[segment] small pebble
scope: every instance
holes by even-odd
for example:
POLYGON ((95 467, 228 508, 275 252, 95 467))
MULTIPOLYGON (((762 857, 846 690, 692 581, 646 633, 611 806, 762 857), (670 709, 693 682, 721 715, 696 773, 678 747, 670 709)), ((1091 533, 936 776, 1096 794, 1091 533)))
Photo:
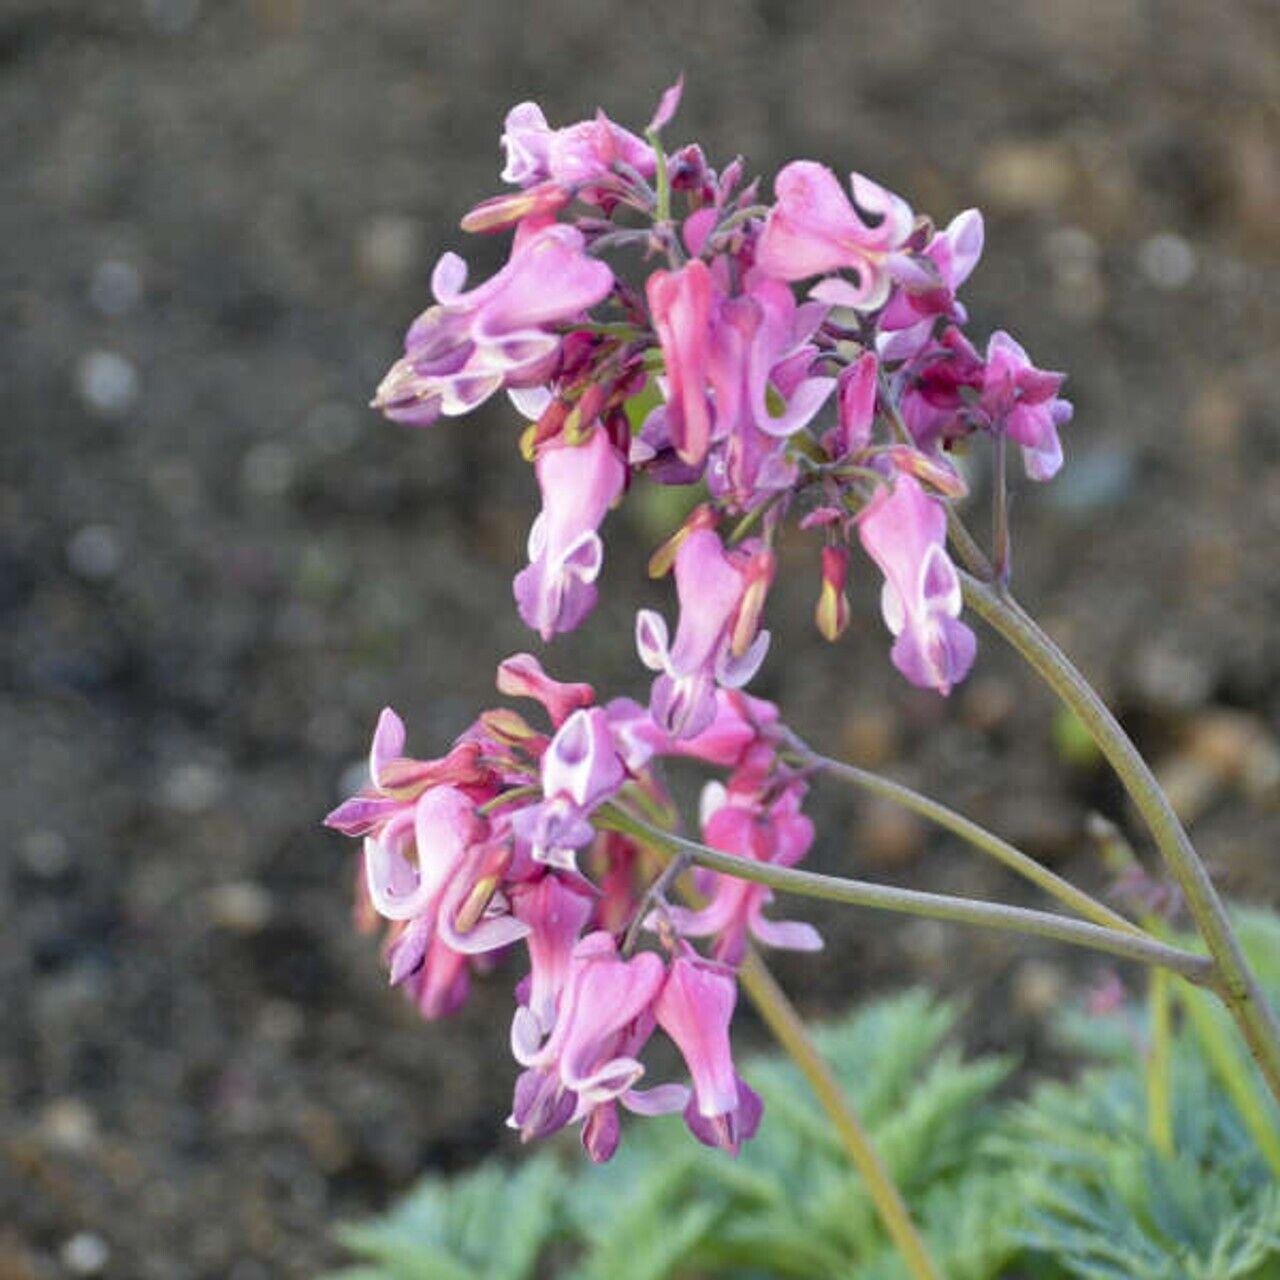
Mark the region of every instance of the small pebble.
POLYGON ((1188 241, 1176 233, 1164 232, 1152 236, 1141 245, 1138 252, 1139 267, 1150 282, 1160 289, 1171 292, 1183 289, 1191 280, 1196 270, 1197 260, 1195 250, 1188 241))
POLYGON ((212 887, 204 895, 206 910, 212 923, 231 932, 249 935, 260 932, 270 921, 273 909, 271 895, 264 887, 251 881, 233 881, 212 887))
POLYGON ((220 771, 212 766, 197 762, 188 762, 174 767, 162 780, 160 791, 161 800, 169 808, 181 813, 191 815, 206 811, 214 805, 224 790, 225 781, 220 771))
POLYGON ((1065 998, 1066 982, 1063 972, 1058 965, 1039 959, 1029 959, 1020 963, 1013 981, 1013 1001, 1019 1012, 1030 1017, 1041 1017, 1062 1006, 1065 998))
POLYGON ((413 272, 420 259, 423 239, 423 228, 418 221, 404 215, 389 213, 371 218, 359 232, 356 250, 357 262, 362 274, 375 284, 392 285, 403 283, 413 272))
POLYGON ((99 264, 94 270, 89 287, 89 298, 92 305, 102 314, 111 318, 120 318, 134 309, 140 300, 142 292, 141 279, 136 269, 130 264, 122 260, 108 259, 99 264))
POLYGON ((80 577, 90 581, 104 581, 115 576, 123 560, 123 549, 119 535, 111 525, 95 524, 83 527, 75 532, 67 543, 66 554, 69 567, 80 577))
POLYGON ((139 379, 135 366, 119 353, 96 349, 86 354, 77 366, 76 383, 80 396, 88 408, 99 415, 109 417, 121 416, 129 410, 136 400, 139 388, 139 379))
POLYGON ((285 494, 292 484, 294 471, 292 453, 286 446, 273 442, 266 442, 254 446, 245 454, 241 469, 241 480, 245 491, 256 497, 267 499, 279 498, 285 494))
POLYGON ((110 1250, 105 1240, 100 1236, 90 1232, 80 1232, 67 1239, 60 1252, 61 1261, 66 1268, 74 1274, 80 1276, 92 1276, 100 1274, 106 1266, 110 1256, 110 1250))
POLYGON ((40 1131, 45 1141, 53 1148, 68 1154, 81 1155, 90 1150, 97 1140, 98 1135, 96 1118, 90 1108, 78 1098, 67 1097, 53 1100, 42 1111, 39 1123, 40 1131))
POLYGON ((41 879, 56 879, 68 870, 72 863, 70 848, 66 838, 60 832, 50 829, 36 829, 23 836, 20 848, 23 864, 30 873, 41 879))

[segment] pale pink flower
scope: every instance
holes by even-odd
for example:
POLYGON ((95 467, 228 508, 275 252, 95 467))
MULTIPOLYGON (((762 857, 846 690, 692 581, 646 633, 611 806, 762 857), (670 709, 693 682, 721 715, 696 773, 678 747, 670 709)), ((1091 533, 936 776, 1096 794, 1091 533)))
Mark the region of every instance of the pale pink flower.
POLYGON ((594 1161, 608 1160, 617 1145, 616 1103, 644 1115, 684 1107, 689 1092, 678 1086, 662 1086, 642 1093, 635 1088, 645 1071, 637 1056, 654 1027, 653 1003, 667 976, 662 960, 650 951, 626 960, 619 957, 613 936, 598 931, 583 938, 573 950, 551 1033, 544 1039, 542 1025, 527 1006, 517 1008, 510 1037, 514 1057, 526 1069, 517 1081, 510 1124, 526 1139, 551 1133, 578 1119, 584 1121, 584 1144, 594 1161))
POLYGON ((1056 396, 1066 375, 1036 369, 1020 344, 1004 331, 998 331, 990 338, 978 410, 992 432, 1002 432, 1022 447, 1025 467, 1029 477, 1035 480, 1049 480, 1062 466, 1063 454, 1056 428, 1068 422, 1073 412, 1070 403, 1056 396))
POLYGON ((665 620, 653 610, 641 610, 637 616, 637 647, 643 664, 661 673, 653 684, 650 706, 657 725, 676 738, 694 737, 712 725, 716 712, 715 685, 735 688, 747 683, 759 668, 769 645, 769 632, 760 629, 760 616, 774 570, 774 554, 753 538, 727 553, 716 532, 698 528, 682 543, 675 559, 675 574, 681 614, 674 643, 670 643, 665 620))
POLYGON ((946 515, 940 502, 928 496, 913 475, 898 473, 891 488, 879 488, 857 520, 862 545, 885 576, 881 605, 886 625, 896 638, 891 654, 895 666, 916 686, 936 689, 945 695, 966 675, 975 655, 976 642, 972 631, 958 620, 962 605, 961 583, 946 550, 946 515))
POLYGON ((604 549, 598 530, 609 508, 622 492, 628 471, 603 427, 596 423, 581 444, 554 442, 542 449, 535 464, 544 504, 530 531, 528 543, 529 565, 514 579, 514 591, 521 618, 545 639, 577 627, 594 607, 598 595, 595 583, 603 565, 604 549))
POLYGON ((509 262, 486 282, 464 293, 468 265, 454 253, 443 254, 432 275, 432 288, 438 303, 417 318, 405 337, 405 356, 392 367, 377 390, 373 405, 394 420, 420 426, 432 424, 440 415, 453 416, 469 412, 502 387, 535 385, 551 373, 560 339, 546 327, 570 319, 602 300, 613 287, 613 274, 605 264, 585 255, 583 235, 575 228, 562 224, 540 225, 535 219, 519 228, 509 262))
MULTIPOLYGON (((666 908, 671 922, 684 937, 715 937, 714 958, 734 967, 742 961, 748 934, 766 947, 814 952, 824 945, 816 930, 806 923, 769 921, 762 912, 775 896, 766 886, 716 872, 699 872, 699 889, 708 900, 698 911, 676 906, 666 908)), ((813 823, 799 811, 804 788, 793 783, 774 801, 765 805, 756 794, 736 795, 710 783, 704 793, 702 809, 703 837, 709 846, 748 860, 792 867, 805 856, 814 838, 813 823)))
POLYGON ((852 204, 832 171, 812 161, 796 161, 784 167, 775 178, 776 203, 770 211, 756 251, 756 264, 761 271, 787 282, 843 271, 855 273, 857 282, 836 275, 816 286, 811 295, 830 305, 872 310, 883 304, 890 290, 889 258, 904 246, 913 228, 913 215, 905 201, 861 175, 851 174, 852 204))
POLYGON ((758 1095, 744 1082, 734 1069, 728 1031, 736 1001, 737 983, 733 971, 725 965, 701 959, 689 948, 673 961, 653 1008, 659 1025, 677 1044, 691 1074, 694 1092, 684 1112, 687 1125, 697 1139, 707 1145, 720 1147, 736 1155, 742 1142, 753 1137, 764 1109, 758 1095))
POLYGON ((514 106, 507 115, 501 142, 506 154, 506 165, 501 176, 504 181, 526 187, 549 180, 563 187, 591 186, 616 180, 615 164, 621 162, 647 178, 655 174, 656 162, 653 150, 646 143, 599 112, 595 118, 559 129, 551 129, 541 108, 531 101, 514 106))

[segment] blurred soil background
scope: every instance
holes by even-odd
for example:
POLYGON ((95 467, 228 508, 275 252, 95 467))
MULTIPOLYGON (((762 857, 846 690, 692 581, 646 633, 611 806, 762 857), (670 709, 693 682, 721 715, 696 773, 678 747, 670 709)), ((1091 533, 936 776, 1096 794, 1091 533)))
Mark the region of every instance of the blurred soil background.
MULTIPOLYGON (((1280 291, 1280 8, 1263 0, 1056 0, 662 4, 408 0, 4 0, 0 5, 0 390, 0 753, 0 1278, 100 1275, 163 1280, 310 1276, 337 1260, 332 1223, 381 1207, 417 1175, 516 1147, 501 1125, 515 1071, 505 1049, 513 973, 502 970, 453 1023, 428 1027, 386 986, 374 944, 348 927, 354 847, 317 823, 352 784, 379 707, 401 710, 416 754, 435 754, 486 704, 497 660, 534 642, 518 623, 509 593, 537 496, 505 404, 425 433, 382 423, 364 405, 426 295, 434 256, 454 247, 487 274, 504 246, 464 242, 456 218, 500 185, 497 139, 506 108, 531 96, 561 125, 603 108, 635 128, 681 68, 688 87, 670 142, 699 138, 717 163, 742 150, 762 173, 797 155, 872 174, 942 220, 975 203, 988 214, 988 255, 966 289, 976 338, 1006 326, 1042 366, 1069 370, 1068 466, 1052 487, 1017 486, 1015 587, 1113 701, 1168 780, 1223 888, 1245 898, 1280 896, 1280 291)), ((828 648, 808 624, 817 585, 816 545, 793 538, 771 609, 775 650, 757 684, 812 742, 931 790, 1095 889, 1104 878, 1083 831, 1090 810, 1126 820, 1119 793, 989 632, 971 680, 948 702, 909 689, 890 668, 872 566, 855 566, 855 626, 828 648)), ((1104 971, 1058 949, 921 922, 798 908, 826 930, 826 959, 777 965, 801 1006, 817 1015, 915 981, 970 997, 970 1040, 1047 1060, 1036 1016, 1104 971)), ((909 819, 823 783, 814 796, 818 867, 955 891, 1028 897, 1006 876, 909 819)), ((611 518, 604 602, 588 626, 544 655, 551 669, 616 694, 645 688, 629 637, 637 603, 673 604, 640 571, 662 527, 657 506, 642 498, 611 518)))

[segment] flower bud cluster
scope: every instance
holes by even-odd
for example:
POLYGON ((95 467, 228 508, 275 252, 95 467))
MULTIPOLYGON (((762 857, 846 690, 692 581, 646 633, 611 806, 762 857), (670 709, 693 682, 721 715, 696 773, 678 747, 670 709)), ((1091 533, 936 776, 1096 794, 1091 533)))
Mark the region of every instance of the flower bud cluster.
POLYGON ((717 172, 694 143, 667 154, 659 138, 681 100, 679 83, 666 92, 642 139, 604 116, 555 130, 535 103, 513 108, 502 136, 508 192, 480 203, 461 222, 465 231, 513 234, 507 265, 470 290, 465 261, 447 252, 431 277, 435 303, 415 320, 373 403, 391 419, 420 427, 469 412, 502 390, 528 422, 519 447, 534 467, 542 501, 513 590, 521 619, 545 641, 579 626, 594 608, 605 557, 601 526, 637 479, 690 489, 692 512, 651 558, 652 576, 674 575, 678 617, 642 609, 634 627, 639 661, 654 674, 647 707, 622 698, 600 707, 589 685, 554 682, 528 654, 507 660, 498 671, 501 691, 542 701, 552 732, 537 731, 511 710, 487 712, 437 761, 406 758, 402 723, 386 710, 374 736, 369 787, 330 815, 329 824, 365 841, 360 894, 367 916, 387 920, 390 975, 434 1018, 464 1001, 472 972, 519 943, 530 959, 511 1033, 520 1075, 511 1120, 527 1138, 579 1122, 592 1158, 607 1159, 618 1143, 618 1106, 640 1113, 683 1108, 694 1135, 732 1150, 756 1128, 760 1103, 732 1070, 727 1031, 736 996, 735 971, 749 941, 809 951, 822 944, 811 926, 765 918, 770 893, 760 885, 699 871, 700 906, 670 904, 649 853, 602 821, 613 808, 654 816, 672 808, 656 768, 663 756, 689 756, 728 771, 703 797, 704 841, 741 858, 792 865, 807 852, 814 830, 800 811, 806 783, 781 757, 786 737, 774 708, 741 692, 767 657, 766 603, 777 568, 775 546, 789 518, 822 536, 815 624, 833 642, 847 626, 849 551, 858 542, 883 575, 881 606, 895 667, 913 684, 947 694, 970 670, 976 647, 946 543, 947 503, 967 491, 954 457, 975 436, 1018 444, 1031 479, 1051 478, 1063 461, 1058 431, 1071 417, 1058 374, 1039 370, 1010 335, 997 331, 979 356, 957 293, 982 255, 983 218, 969 209, 940 231, 895 194, 855 172, 846 186, 824 165, 799 159, 778 172, 767 204, 739 158, 717 172), (694 1084, 639 1090, 640 1051, 658 1027, 682 1049, 694 1084), (647 929, 657 949, 635 950, 647 929))

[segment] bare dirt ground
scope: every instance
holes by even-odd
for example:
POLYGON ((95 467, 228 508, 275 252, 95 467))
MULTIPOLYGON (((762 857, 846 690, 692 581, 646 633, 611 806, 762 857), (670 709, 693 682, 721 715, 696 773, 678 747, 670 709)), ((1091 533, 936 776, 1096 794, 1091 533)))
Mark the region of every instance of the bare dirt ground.
MULTIPOLYGON (((0 754, 0 1278, 100 1275, 159 1280, 312 1276, 337 1259, 330 1224, 382 1205, 417 1174, 511 1146, 499 1125, 514 1074, 505 1051, 511 975, 502 972, 453 1024, 424 1027, 384 985, 373 944, 348 929, 352 848, 319 828, 384 702, 399 707, 422 754, 440 749, 489 700, 495 662, 530 643, 508 594, 537 494, 501 408, 424 434, 384 424, 363 408, 446 246, 493 266, 497 245, 463 246, 456 216, 498 185, 497 133, 507 106, 533 96, 561 123, 603 107, 636 126, 680 68, 689 85, 672 140, 697 137, 722 161, 740 149, 765 173, 795 155, 869 172, 943 219, 975 202, 988 212, 988 256, 967 289, 977 334, 1007 326, 1043 366, 1067 369, 1077 412, 1060 481, 1017 496, 1016 588, 1114 701, 1165 772, 1223 886, 1241 896, 1280 897, 1280 376, 1280 11, 1264 0, 1023 0, 1017 3, 666 4, 275 0, 5 0, 0 6, 0 389, 0 754)), ((780 635, 759 685, 810 739, 933 790, 1094 887, 1101 874, 1081 832, 1089 808, 1125 815, 1106 776, 1054 743, 1050 705, 987 634, 973 680, 947 704, 906 688, 890 670, 870 566, 858 568, 853 632, 829 649, 806 626, 816 588, 815 548, 796 542, 772 607, 780 635)), ((806 1010, 831 1012, 872 991, 924 980, 972 997, 972 1039, 1042 1055, 1034 1015, 1098 969, 1054 950, 938 927, 821 911, 828 957, 778 969, 806 1010)), ((954 844, 826 785, 816 797, 819 866, 964 892, 1020 892, 954 844)), ((640 505, 615 518, 605 603, 584 633, 552 647, 547 663, 614 694, 643 687, 628 636, 652 539, 640 505)))

